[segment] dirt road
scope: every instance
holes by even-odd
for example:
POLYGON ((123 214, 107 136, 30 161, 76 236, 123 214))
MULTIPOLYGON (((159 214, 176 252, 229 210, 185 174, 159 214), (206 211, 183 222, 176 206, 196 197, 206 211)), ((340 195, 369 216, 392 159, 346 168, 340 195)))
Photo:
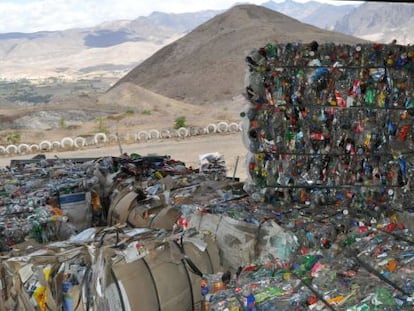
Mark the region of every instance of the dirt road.
MULTIPOLYGON (((228 176, 233 176, 237 160, 239 158, 236 175, 242 182, 246 177, 246 158, 247 150, 242 141, 242 134, 239 132, 220 135, 210 135, 180 139, 169 139, 125 145, 122 146, 123 151, 129 154, 133 153, 137 153, 144 156, 149 154, 170 155, 173 159, 183 161, 188 166, 198 167, 199 155, 214 152, 218 152, 223 155, 227 165, 228 171, 228 176)), ((114 145, 107 145, 96 148, 86 148, 81 150, 61 152, 51 152, 45 154, 49 158, 56 156, 64 158, 77 157, 120 156, 120 150, 118 146, 114 145)), ((30 154, 11 157, 0 157, 0 166, 3 167, 9 164, 11 159, 31 159, 35 154, 30 154)))

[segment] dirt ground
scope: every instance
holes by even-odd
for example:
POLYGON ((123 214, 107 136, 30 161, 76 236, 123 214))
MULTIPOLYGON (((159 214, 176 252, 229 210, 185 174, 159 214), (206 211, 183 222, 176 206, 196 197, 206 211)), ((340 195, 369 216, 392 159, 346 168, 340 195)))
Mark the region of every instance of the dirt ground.
MULTIPOLYGON (((222 135, 211 135, 194 137, 183 139, 169 139, 140 143, 130 144, 121 146, 123 151, 129 154, 133 153, 137 153, 144 156, 149 154, 170 155, 172 159, 179 160, 185 162, 186 166, 198 167, 199 156, 207 153, 218 152, 223 155, 228 169, 227 176, 233 176, 237 164, 235 176, 239 178, 242 182, 247 178, 246 167, 246 160, 247 150, 244 145, 242 139, 242 134, 239 132, 235 133, 230 133, 222 135)), ((120 152, 119 145, 107 145, 96 148, 87 148, 75 151, 55 152, 46 153, 47 158, 52 158, 56 156, 62 158, 81 157, 119 156, 120 152)), ((10 157, 0 157, 0 166, 3 167, 9 164, 11 159, 30 159, 35 155, 33 154, 10 157)))

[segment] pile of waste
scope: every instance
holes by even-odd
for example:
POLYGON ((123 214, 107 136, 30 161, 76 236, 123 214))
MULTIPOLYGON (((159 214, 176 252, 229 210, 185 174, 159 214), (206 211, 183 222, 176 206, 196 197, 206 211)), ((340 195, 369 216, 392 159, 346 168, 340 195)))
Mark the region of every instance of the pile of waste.
POLYGON ((411 310, 414 306, 414 271, 412 265, 414 257, 414 236, 405 226, 402 220, 395 214, 385 217, 379 217, 372 223, 365 223, 357 217, 338 213, 329 217, 315 217, 317 210, 305 212, 298 210, 280 212, 279 216, 275 219, 284 230, 285 237, 273 236, 268 248, 278 251, 279 256, 262 260, 257 259, 249 264, 242 264, 236 269, 223 269, 232 272, 207 275, 201 289, 205 295, 205 300, 210 310, 280 310, 411 310), (293 234, 294 240, 289 239, 287 233, 293 234))
POLYGON ((108 216, 108 226, 89 228, 62 241, 47 243, 37 243, 30 239, 15 245, 2 257, 1 266, 3 285, 1 310, 71 310, 128 309, 152 310, 158 306, 163 310, 324 310, 410 310, 413 306, 414 277, 411 263, 414 256, 413 237, 398 213, 380 213, 367 217, 341 206, 331 209, 316 207, 277 207, 265 202, 257 202, 243 190, 244 184, 230 178, 218 180, 215 174, 207 175, 186 167, 182 162, 164 158, 168 166, 152 164, 146 175, 135 174, 139 157, 110 157, 93 160, 94 168, 100 171, 86 180, 100 176, 100 190, 107 180, 112 180, 111 201, 108 216), (127 217, 118 211, 121 206, 128 206, 127 217))
POLYGON ((107 214, 111 200, 120 190, 134 182, 147 183, 153 179, 158 180, 164 176, 186 174, 192 170, 179 161, 174 160, 167 156, 141 156, 136 154, 131 156, 76 159, 47 159, 43 157, 30 160, 13 160, 10 166, 3 168, 0 174, 0 251, 6 251, 15 244, 23 242, 27 236, 40 243, 67 239, 72 235, 92 226, 107 224, 107 214))
POLYGON ((65 239, 78 230, 82 230, 91 226, 91 214, 87 208, 87 201, 90 201, 91 194, 83 182, 88 177, 85 168, 72 162, 59 160, 49 161, 43 159, 29 163, 7 167, 0 172, 0 251, 6 250, 16 244, 24 241, 28 235, 38 242, 42 243, 56 239, 65 239))
POLYGON ((414 49, 410 46, 367 44, 354 46, 312 43, 308 44, 270 44, 251 52, 246 58, 249 73, 246 93, 251 105, 244 115, 243 139, 248 150, 248 180, 244 182, 227 176, 224 158, 219 152, 200 155, 198 168, 188 167, 182 162, 166 156, 132 154, 74 162, 60 159, 16 162, 1 172, 0 230, 3 254, 0 260, 0 310, 172 310, 252 311, 267 310, 340 310, 353 311, 414 309, 414 284, 413 183, 414 49))
MULTIPOLYGON (((229 277, 209 276, 203 285, 206 301, 211 310, 408 310, 413 308, 414 289, 411 262, 413 258, 413 236, 404 224, 411 225, 403 217, 411 212, 413 163, 414 49, 408 46, 365 44, 355 46, 311 43, 312 44, 269 44, 250 53, 246 58, 249 73, 246 94, 251 106, 242 115, 245 119, 244 142, 249 152, 248 159, 249 177, 244 187, 254 202, 232 213, 232 217, 263 224, 270 218, 294 236, 299 245, 284 237, 288 256, 272 258, 266 262, 256 260, 255 265, 242 265, 229 277), (217 291, 217 279, 223 286, 217 291)), ((219 210, 227 210, 222 205, 219 210)))
MULTIPOLYGON (((30 229, 14 240, 9 239, 0 262, 2 284, 0 310, 107 310, 130 309, 151 310, 158 308, 165 310, 194 309, 201 308, 203 298, 199 289, 202 275, 222 271, 216 240, 211 233, 189 229, 188 220, 183 216, 190 206, 203 206, 224 196, 222 188, 234 182, 215 170, 203 170, 186 167, 183 162, 174 160, 167 156, 126 154, 119 157, 105 157, 97 159, 71 160, 50 160, 14 162, 13 166, 4 169, 4 178, 15 186, 14 191, 5 193, 5 198, 14 198, 18 190, 25 196, 31 197, 33 191, 41 192, 47 209, 50 202, 61 202, 60 206, 54 207, 72 228, 67 237, 51 235, 46 220, 42 229, 42 239, 35 239, 30 229), (80 190, 95 193, 93 197, 78 210, 76 206, 67 206, 61 198, 67 195, 78 196, 80 190), (70 215, 86 214, 85 219, 95 219, 95 224, 90 223, 88 228, 80 228, 70 215), (27 176, 24 181, 14 182, 21 175, 27 176), (170 284, 173 280, 175 287, 172 293, 170 284), (33 173, 42 170, 42 176, 33 173), (142 288, 137 296, 136 288, 142 288)), ((35 212, 40 206, 36 207, 19 216, 29 224, 34 223, 35 212)), ((213 164, 217 166, 217 157, 210 157, 213 164)), ((1 220, 11 216, 6 214, 1 220)), ((5 183, 7 190, 10 184, 5 183)), ((21 204, 26 203, 19 198, 21 204)))
POLYGON ((204 234, 194 233, 177 237, 168 232, 143 228, 135 229, 118 226, 117 227, 91 228, 73 236, 69 240, 41 245, 28 244, 16 246, 6 259, 0 263, 3 285, 1 291, 0 310, 65 310, 138 310, 152 310, 156 309, 167 310, 193 310, 195 305, 201 305, 202 298, 199 288, 201 276, 193 271, 193 267, 200 267, 204 272, 214 273, 220 270, 218 252, 211 238, 204 234))
POLYGON ((315 41, 311 44, 290 44, 268 45, 252 52, 246 59, 249 70, 246 91, 251 106, 245 114, 244 142, 249 151, 249 178, 245 189, 258 200, 275 201, 298 205, 332 205, 339 201, 344 205, 353 208, 375 209, 384 208, 389 204, 401 208, 412 202, 413 197, 411 193, 414 140, 413 132, 414 96, 414 48, 410 46, 363 44, 357 46, 328 44, 318 45, 315 41))

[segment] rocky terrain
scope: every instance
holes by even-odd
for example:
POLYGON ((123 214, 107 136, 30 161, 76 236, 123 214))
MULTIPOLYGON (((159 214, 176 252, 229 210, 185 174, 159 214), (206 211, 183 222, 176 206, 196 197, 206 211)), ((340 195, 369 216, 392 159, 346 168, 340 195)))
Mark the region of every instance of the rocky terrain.
POLYGON ((203 105, 224 105, 243 93, 244 81, 246 67, 245 58, 251 49, 277 42, 298 42, 309 43, 314 40, 321 42, 352 43, 363 42, 362 39, 339 33, 325 30, 306 24, 282 14, 260 6, 248 5, 239 5, 211 19, 185 36, 161 49, 131 71, 114 85, 109 92, 113 91, 124 83, 130 83, 138 85, 162 95, 189 103, 203 105))
POLYGON ((390 43, 394 40, 399 44, 407 45, 408 44, 413 44, 414 40, 414 34, 412 30, 414 27, 414 7, 413 3, 394 3, 390 2, 367 2, 363 4, 357 9, 351 11, 346 15, 335 25, 334 30, 340 32, 346 33, 372 41, 390 43))
MULTIPOLYGON (((279 8, 295 14, 304 13, 297 18, 307 18, 319 10, 290 1, 275 3, 270 1, 265 4, 273 10, 263 6, 239 5, 221 14, 216 11, 182 14, 170 14, 156 12, 147 17, 140 17, 133 21, 119 21, 109 22, 90 29, 73 29, 62 32, 42 32, 31 34, 0 34, 0 54, 2 58, 2 75, 10 74, 18 78, 20 69, 25 79, 10 81, 6 79, 0 80, 0 118, 1 144, 7 144, 17 139, 21 142, 35 142, 47 138, 70 136, 80 136, 87 137, 98 131, 123 132, 154 128, 172 128, 177 117, 185 117, 188 126, 203 126, 213 121, 239 121, 239 115, 246 103, 243 96, 246 65, 244 58, 250 50, 270 42, 285 42, 289 41, 310 42, 314 40, 321 42, 329 41, 351 43, 362 42, 361 38, 321 29, 274 11, 279 8), (32 56, 24 55, 29 50, 32 56), (142 48, 151 45, 149 49, 142 48)), ((370 3, 363 5, 371 18, 369 23, 376 26, 375 31, 381 32, 377 20, 388 26, 387 15, 378 15, 377 10, 385 10, 386 5, 395 27, 399 11, 403 23, 410 21, 403 8, 393 14, 396 4, 380 4, 370 3)), ((346 7, 348 21, 337 22, 345 32, 354 33, 357 29, 346 24, 368 23, 361 10, 346 7)), ((370 30, 369 25, 360 29, 370 30)))
MULTIPOLYGON (((284 41, 294 41, 309 42, 313 40, 341 42, 360 42, 361 40, 353 37, 320 29, 300 22, 287 16, 263 7, 250 5, 243 5, 235 7, 215 17, 184 36, 163 48, 133 70, 107 91, 103 89, 90 93, 79 92, 65 98, 52 98, 45 104, 22 105, 16 109, 10 109, 11 105, 5 105, 0 111, 0 123, 3 129, 2 144, 9 143, 18 131, 22 141, 34 142, 59 135, 78 136, 89 136, 98 131, 115 132, 135 131, 139 129, 158 128, 172 128, 177 117, 184 116, 188 125, 204 126, 213 121, 240 121, 239 115, 245 104, 243 93, 246 64, 244 58, 249 50, 269 42, 284 41)), ((30 84, 24 96, 31 96, 30 84)))

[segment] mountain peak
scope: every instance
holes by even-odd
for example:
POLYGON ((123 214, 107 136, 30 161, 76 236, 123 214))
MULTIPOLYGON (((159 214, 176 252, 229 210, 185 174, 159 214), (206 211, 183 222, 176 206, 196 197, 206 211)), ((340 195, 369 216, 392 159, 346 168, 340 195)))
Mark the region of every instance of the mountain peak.
POLYGON ((351 43, 362 42, 357 38, 323 30, 296 20, 280 13, 261 6, 246 4, 241 4, 233 7, 196 28, 185 36, 160 50, 138 66, 118 82, 114 87, 126 82, 138 85, 165 96, 190 103, 203 104, 211 104, 230 100, 242 94, 244 85, 245 63, 244 59, 248 52, 269 43, 296 42, 309 42, 313 41, 351 43))

